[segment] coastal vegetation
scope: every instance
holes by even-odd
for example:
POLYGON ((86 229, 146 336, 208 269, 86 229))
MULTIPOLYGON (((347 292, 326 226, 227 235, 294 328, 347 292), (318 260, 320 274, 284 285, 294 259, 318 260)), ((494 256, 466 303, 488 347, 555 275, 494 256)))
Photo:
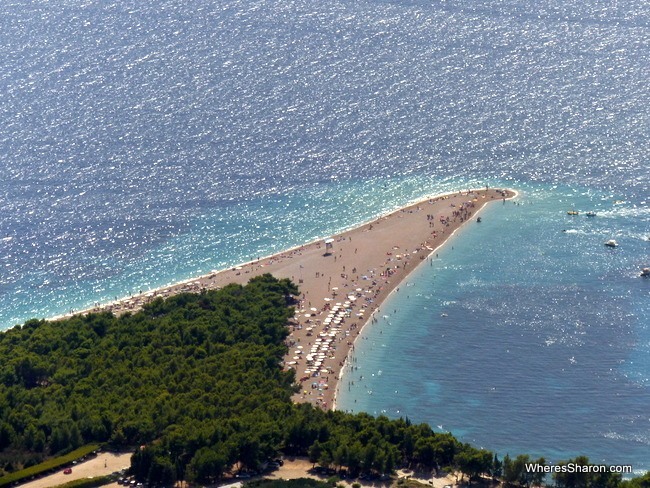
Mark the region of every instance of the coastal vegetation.
POLYGON ((180 294, 166 300, 158 299, 137 313, 116 317, 108 313, 79 316, 56 322, 33 320, 0 334, 0 467, 7 472, 36 464, 49 457, 70 451, 90 442, 105 442, 118 446, 146 445, 153 443, 170 445, 174 456, 160 460, 161 467, 174 471, 213 460, 217 464, 227 452, 224 468, 239 458, 250 466, 260 457, 273 455, 281 439, 283 419, 290 415, 294 376, 278 367, 285 351, 286 324, 292 313, 288 303, 297 290, 289 281, 264 276, 252 280, 247 286, 231 285, 221 290, 195 294, 180 294), (224 445, 216 452, 212 446, 224 445))
POLYGON ((93 488, 103 486, 108 484, 113 481, 113 476, 101 476, 89 478, 80 479, 71 481, 64 484, 59 485, 53 488, 93 488))
MULTIPOLYGON (((321 410, 306 404, 293 404, 290 399, 296 390, 294 373, 281 368, 294 298, 299 292, 294 283, 264 275, 252 279, 246 286, 230 285, 222 289, 155 300, 136 313, 117 316, 108 313, 90 314, 53 322, 34 320, 0 334, 0 469, 8 473, 51 459, 92 443, 105 443, 120 448, 135 448, 130 471, 138 480, 165 485, 181 479, 209 484, 227 474, 257 472, 282 455, 305 456, 330 475, 383 477, 402 466, 441 473, 454 470, 470 482, 486 476, 514 486, 539 485, 544 476, 524 470, 527 462, 545 464, 543 459, 531 460, 526 456, 500 459, 491 452, 462 443, 447 433, 436 433, 426 424, 413 424, 409 420, 321 410)), ((557 477, 557 486, 600 486, 614 488, 622 482, 618 473, 588 478, 557 477)))

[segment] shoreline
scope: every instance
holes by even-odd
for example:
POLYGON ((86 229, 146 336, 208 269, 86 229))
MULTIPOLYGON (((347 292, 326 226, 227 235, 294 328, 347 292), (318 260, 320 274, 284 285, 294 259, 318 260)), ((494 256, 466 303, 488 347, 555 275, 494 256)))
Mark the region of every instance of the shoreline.
MULTIPOLYGON (((408 277, 426 262, 430 260, 434 254, 437 254, 440 249, 444 247, 447 243, 463 226, 464 222, 453 229, 451 233, 430 252, 426 259, 418 264, 404 276, 400 282, 406 281, 408 277)), ((336 388, 333 396, 331 410, 337 410, 337 399, 339 392, 339 388, 344 378, 345 374, 351 372, 346 369, 354 351, 353 347, 349 349, 341 367, 336 388)), ((368 324, 373 321, 376 314, 380 312, 379 307, 399 289, 399 287, 394 287, 377 307, 363 324, 359 331, 359 335, 368 324)), ((504 189, 510 194, 504 200, 511 200, 519 196, 519 192, 512 189, 504 189)), ((478 217, 485 207, 485 203, 473 213, 472 217, 478 217)))
POLYGON ((515 190, 484 188, 430 196, 383 214, 374 219, 354 226, 328 237, 329 245, 321 238, 254 260, 161 287, 105 304, 49 319, 53 321, 79 314, 109 311, 117 315, 135 312, 157 297, 165 298, 183 292, 199 292, 203 289, 217 289, 231 283, 244 284, 254 277, 268 272, 277 278, 290 278, 300 290, 295 317, 289 322, 288 351, 282 367, 295 370, 296 383, 300 386, 300 392, 294 395, 293 401, 311 403, 324 409, 334 409, 337 389, 356 340, 364 326, 371 321, 385 300, 416 267, 433 256, 462 225, 474 220, 486 203, 509 200, 519 195, 515 190))
MULTIPOLYGON (((278 252, 235 264, 229 267, 211 271, 200 275, 148 289, 129 296, 124 296, 104 303, 98 302, 93 306, 48 317, 43 317, 42 320, 57 321, 77 315, 116 309, 116 313, 123 313, 122 306, 130 301, 150 295, 161 296, 168 292, 179 293, 178 287, 195 284, 199 281, 209 278, 214 275, 236 270, 236 269, 255 264, 268 259, 273 259, 285 254, 319 243, 328 237, 346 234, 362 227, 381 220, 395 213, 429 201, 456 195, 464 191, 455 192, 447 192, 424 197, 418 200, 412 201, 364 222, 352 225, 330 235, 318 237, 310 241, 284 249, 278 252)), ((508 188, 504 189, 494 188, 495 191, 506 191, 509 195, 504 199, 509 200, 516 197, 519 193, 515 190, 508 188)), ((469 192, 485 191, 481 189, 463 190, 469 192)))

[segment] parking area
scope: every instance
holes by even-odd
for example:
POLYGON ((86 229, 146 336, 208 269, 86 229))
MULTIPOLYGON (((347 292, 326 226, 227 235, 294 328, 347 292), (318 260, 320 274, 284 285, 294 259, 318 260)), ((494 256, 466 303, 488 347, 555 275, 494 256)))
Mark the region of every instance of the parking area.
POLYGON ((106 475, 128 468, 130 465, 131 452, 125 453, 114 453, 100 452, 98 456, 72 466, 69 473, 64 473, 64 469, 50 475, 22 484, 20 488, 47 488, 63 484, 72 480, 101 476, 106 475))

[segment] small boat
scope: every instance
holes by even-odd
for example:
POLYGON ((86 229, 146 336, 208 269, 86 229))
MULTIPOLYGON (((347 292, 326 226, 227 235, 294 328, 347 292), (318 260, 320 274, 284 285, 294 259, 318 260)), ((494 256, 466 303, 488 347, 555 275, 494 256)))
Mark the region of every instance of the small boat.
POLYGON ((595 217, 596 215, 596 213, 592 211, 590 211, 586 213, 586 216, 589 217, 595 217))
POLYGON ((571 210, 566 212, 568 213, 566 214, 571 215, 579 215, 579 212, 574 210, 571 210))
POLYGON ((612 239, 605 242, 605 246, 614 248, 619 246, 615 239, 612 239))
POLYGON ((646 277, 646 278, 650 277, 650 268, 646 268, 648 267, 642 269, 641 274, 642 277, 646 277))
POLYGON ((476 221, 478 223, 480 223, 482 221, 481 217, 478 217, 476 221))

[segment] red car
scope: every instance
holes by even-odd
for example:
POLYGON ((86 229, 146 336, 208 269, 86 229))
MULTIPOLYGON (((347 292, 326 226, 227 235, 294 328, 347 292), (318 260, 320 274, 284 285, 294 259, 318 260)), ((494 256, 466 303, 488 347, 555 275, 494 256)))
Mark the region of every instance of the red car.
POLYGON ((65 474, 70 474, 72 473, 72 469, 71 468, 67 468, 62 472, 65 474))

